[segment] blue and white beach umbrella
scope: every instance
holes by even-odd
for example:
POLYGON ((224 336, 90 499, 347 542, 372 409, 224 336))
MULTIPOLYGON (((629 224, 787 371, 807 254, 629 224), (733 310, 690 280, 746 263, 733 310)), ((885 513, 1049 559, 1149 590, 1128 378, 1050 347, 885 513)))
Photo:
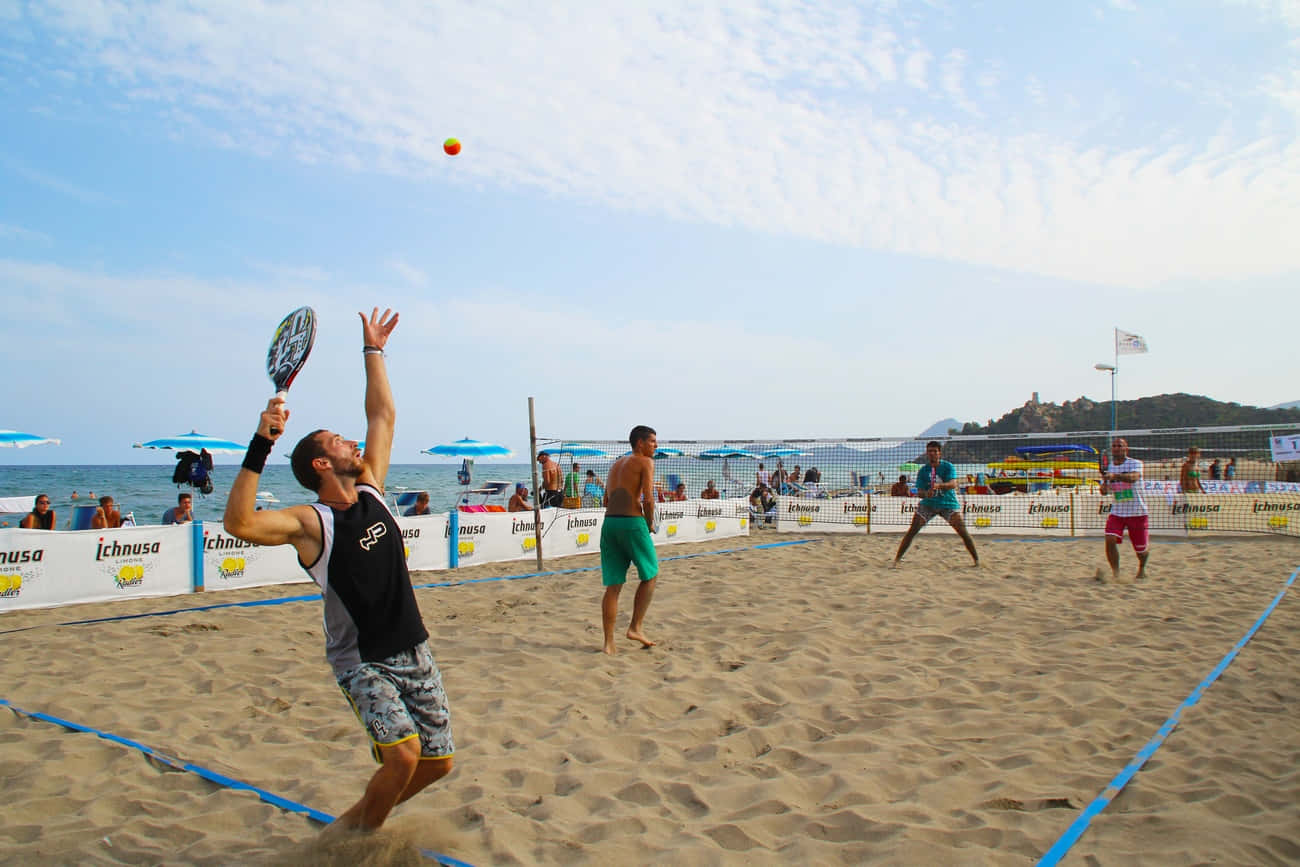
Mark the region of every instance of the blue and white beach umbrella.
POLYGON ((24 448, 28 446, 48 444, 61 445, 61 440, 54 438, 44 437, 32 434, 9 430, 0 430, 0 447, 24 448))
MULTIPOLYGON (((684 454, 681 450, 669 447, 657 447, 654 458, 680 457, 684 454)), ((629 451, 622 456, 627 456, 633 453, 629 451)))
POLYGON ((428 449, 422 449, 421 453, 437 456, 448 457, 475 458, 482 457, 509 457, 514 454, 511 450, 503 446, 493 443, 466 438, 451 443, 436 445, 428 449))
POLYGON ((758 455, 754 453, 743 449, 728 447, 724 447, 709 449, 703 451, 699 453, 698 457, 703 460, 720 460, 744 458, 745 459, 759 459, 758 455))
POLYGON ((793 448, 775 448, 761 452, 761 458, 780 458, 800 456, 809 456, 809 453, 793 448))
POLYGON ((186 434, 156 439, 146 442, 133 444, 134 448, 201 451, 205 449, 213 453, 227 453, 242 454, 247 450, 247 445, 191 431, 186 434))
POLYGON ((547 446, 539 449, 539 453, 544 452, 555 454, 565 454, 575 457, 607 457, 606 453, 599 449, 577 443, 569 442, 554 446, 547 446))

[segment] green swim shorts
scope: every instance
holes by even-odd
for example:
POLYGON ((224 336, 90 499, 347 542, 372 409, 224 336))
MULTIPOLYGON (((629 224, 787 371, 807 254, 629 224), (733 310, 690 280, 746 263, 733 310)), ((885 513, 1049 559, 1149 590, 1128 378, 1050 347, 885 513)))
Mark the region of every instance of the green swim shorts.
POLYGON ((648 581, 656 578, 659 570, 657 555, 649 529, 644 518, 639 516, 606 516, 603 521, 600 545, 603 586, 617 586, 625 583, 629 565, 635 564, 641 581, 648 581))

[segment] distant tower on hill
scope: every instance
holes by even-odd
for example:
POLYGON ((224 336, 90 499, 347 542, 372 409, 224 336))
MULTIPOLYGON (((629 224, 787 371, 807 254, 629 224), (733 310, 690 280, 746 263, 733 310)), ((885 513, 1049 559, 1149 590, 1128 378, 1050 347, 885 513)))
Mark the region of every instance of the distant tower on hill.
POLYGON ((1032 398, 1031 403, 1034 405, 1038 405, 1040 401, 1039 400, 1039 392, 1035 391, 1032 394, 1032 398))

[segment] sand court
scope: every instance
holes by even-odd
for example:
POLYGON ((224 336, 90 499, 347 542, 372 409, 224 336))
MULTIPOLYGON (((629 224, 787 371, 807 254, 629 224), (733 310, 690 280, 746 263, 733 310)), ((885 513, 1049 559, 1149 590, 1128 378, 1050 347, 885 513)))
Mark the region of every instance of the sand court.
MULTIPOLYGON (((900 568, 890 568, 897 536, 815 537, 807 544, 709 554, 718 544, 676 546, 662 555, 706 554, 666 561, 645 631, 660 644, 646 651, 627 641, 614 658, 600 654, 598 571, 416 590, 452 705, 457 746, 456 771, 396 811, 372 852, 377 864, 418 858, 421 846, 473 864, 606 863, 1031 864, 1051 846, 1255 623, 1300 562, 1294 539, 1154 539, 1147 582, 1099 585, 1092 576, 1104 560, 1101 540, 1001 541, 977 536, 983 566, 972 569, 956 535, 922 535, 900 568)), ((12 613, 0 618, 0 699, 132 739, 333 815, 350 806, 372 769, 365 742, 324 662, 319 600, 59 627, 60 622, 188 607, 192 597, 12 613)), ((1129 785, 1096 818, 1061 863, 1293 863, 1300 858, 1300 752, 1299 591, 1292 589, 1129 785)), ((0 862, 358 863, 357 844, 345 854, 318 845, 319 826, 240 792, 224 789, 109 742, 0 711, 0 759, 10 807, 0 813, 0 862)), ((304 595, 310 584, 209 594, 207 603, 304 595)), ((457 580, 520 574, 521 563, 459 570, 457 580)), ((548 562, 560 571, 597 566, 595 557, 548 562)), ((418 573, 416 584, 449 580, 449 573, 418 573)), ((631 593, 625 593, 618 634, 626 628, 631 593)))

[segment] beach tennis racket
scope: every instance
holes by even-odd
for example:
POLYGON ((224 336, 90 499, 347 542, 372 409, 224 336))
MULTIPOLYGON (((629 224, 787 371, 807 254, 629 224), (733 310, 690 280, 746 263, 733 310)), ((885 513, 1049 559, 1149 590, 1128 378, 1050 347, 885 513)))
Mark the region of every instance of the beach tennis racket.
MULTIPOLYGON (((278 397, 285 398, 289 388, 305 364, 313 346, 316 333, 316 314, 310 306, 304 306, 293 311, 279 323, 267 353, 267 373, 276 390, 278 397)), ((272 429, 272 434, 279 434, 280 430, 272 429)))

